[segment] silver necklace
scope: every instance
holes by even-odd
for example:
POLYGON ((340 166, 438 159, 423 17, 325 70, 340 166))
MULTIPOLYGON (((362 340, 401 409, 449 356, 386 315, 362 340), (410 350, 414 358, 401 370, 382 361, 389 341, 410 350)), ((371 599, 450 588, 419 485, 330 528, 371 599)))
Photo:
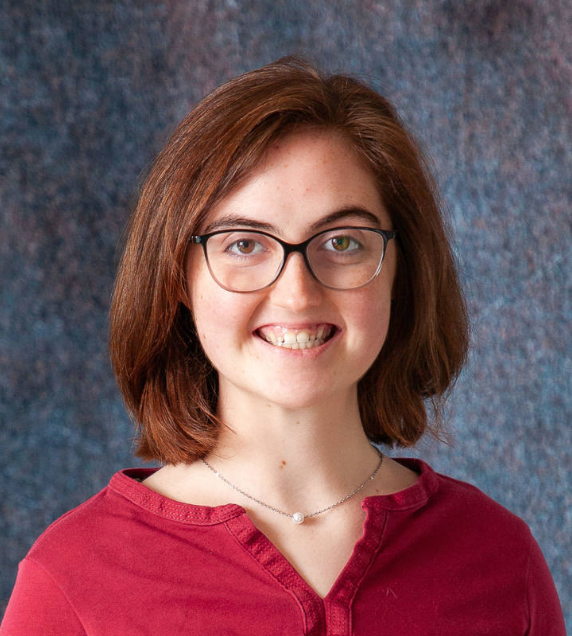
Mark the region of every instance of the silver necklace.
POLYGON ((344 497, 335 503, 327 507, 307 515, 299 511, 292 514, 282 511, 250 495, 232 483, 222 475, 205 460, 202 457, 201 460, 215 475, 229 486, 247 498, 266 508, 281 515, 288 517, 296 524, 302 524, 306 519, 315 517, 328 511, 342 504, 362 490, 369 481, 373 480, 379 471, 382 465, 384 456, 380 451, 376 449, 379 454, 380 458, 377 466, 372 474, 349 494, 344 497))

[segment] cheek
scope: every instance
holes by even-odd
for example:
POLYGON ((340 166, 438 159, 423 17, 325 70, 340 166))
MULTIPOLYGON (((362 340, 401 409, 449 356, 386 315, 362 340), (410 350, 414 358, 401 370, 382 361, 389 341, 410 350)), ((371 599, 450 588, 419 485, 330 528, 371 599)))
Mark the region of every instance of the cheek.
POLYGON ((381 348, 387 334, 389 324, 391 308, 391 299, 388 297, 369 303, 361 314, 361 320, 368 338, 374 346, 381 348))
POLYGON ((377 281, 377 284, 367 309, 367 319, 372 335, 372 348, 375 342, 376 354, 376 358, 384 343, 388 332, 391 315, 391 309, 396 266, 394 253, 390 252, 384 261, 383 268, 377 281))
POLYGON ((368 364, 372 364, 377 357, 384 343, 388 331, 391 309, 391 292, 384 288, 377 293, 365 294, 359 299, 355 299, 352 309, 352 317, 354 338, 351 344, 361 351, 361 358, 368 364))
POLYGON ((194 283, 190 290, 191 309, 194 319, 196 330, 205 353, 215 367, 230 356, 232 351, 241 345, 250 334, 249 329, 249 322, 252 300, 246 295, 230 293, 219 287, 212 279, 209 272, 198 270, 194 278, 194 283))
POLYGON ((227 343, 236 338, 241 320, 241 312, 229 302, 205 293, 193 295, 193 314, 198 335, 204 348, 214 346, 218 343, 227 343))
POLYGON ((213 362, 212 355, 217 348, 217 343, 229 330, 224 329, 221 320, 224 311, 221 303, 216 301, 215 291, 212 287, 208 270, 197 264, 192 265, 188 264, 187 269, 188 292, 190 301, 190 308, 199 340, 208 358, 213 362))

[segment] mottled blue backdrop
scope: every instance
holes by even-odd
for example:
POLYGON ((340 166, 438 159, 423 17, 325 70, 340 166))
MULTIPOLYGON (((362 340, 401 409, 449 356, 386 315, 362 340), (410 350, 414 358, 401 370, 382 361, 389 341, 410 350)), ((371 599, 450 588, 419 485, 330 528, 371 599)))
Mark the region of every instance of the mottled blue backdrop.
POLYGON ((457 249, 473 322, 473 355, 450 401, 451 447, 426 441, 415 450, 441 472, 472 482, 527 521, 545 553, 561 597, 568 623, 572 628, 572 426, 571 246, 572 144, 572 4, 566 0, 312 0, 171 0, 164 2, 145 0, 3 0, 0 5, 0 245, 1 291, 0 330, 1 575, 0 612, 13 584, 18 562, 45 525, 104 486, 114 471, 137 463, 132 456, 132 430, 112 376, 107 353, 107 318, 121 233, 135 198, 141 175, 180 118, 207 92, 228 78, 289 53, 305 53, 325 68, 356 73, 394 101, 430 156, 456 231, 457 249))

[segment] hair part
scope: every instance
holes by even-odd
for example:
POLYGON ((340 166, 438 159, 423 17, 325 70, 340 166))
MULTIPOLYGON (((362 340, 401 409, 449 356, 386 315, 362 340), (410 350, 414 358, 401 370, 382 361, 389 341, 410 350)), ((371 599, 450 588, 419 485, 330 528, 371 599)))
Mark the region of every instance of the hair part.
POLYGON ((113 367, 128 410, 139 427, 138 456, 168 464, 190 463, 214 450, 222 423, 216 416, 218 376, 202 350, 188 306, 184 270, 190 236, 196 233, 211 209, 259 165, 271 143, 298 130, 331 131, 344 136, 376 177, 383 201, 398 235, 398 258, 388 334, 378 358, 357 385, 363 429, 372 442, 411 447, 428 430, 438 437, 443 422, 442 405, 464 363, 468 345, 468 320, 444 218, 433 181, 422 153, 400 120, 391 103, 358 80, 344 75, 322 76, 316 68, 300 58, 288 57, 231 80, 203 99, 177 127, 146 178, 128 228, 126 246, 119 266, 111 310, 110 350, 113 367))

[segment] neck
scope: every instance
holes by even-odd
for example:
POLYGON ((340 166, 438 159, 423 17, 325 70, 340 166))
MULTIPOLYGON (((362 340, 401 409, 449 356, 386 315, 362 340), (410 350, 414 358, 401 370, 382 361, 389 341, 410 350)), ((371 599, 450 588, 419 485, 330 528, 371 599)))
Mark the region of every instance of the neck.
POLYGON ((263 403, 245 396, 231 402, 222 396, 219 405, 219 416, 229 427, 222 430, 216 451, 206 458, 224 477, 250 494, 270 501, 287 509, 297 508, 314 509, 322 504, 326 505, 350 492, 374 470, 380 458, 363 432, 356 395, 335 396, 325 404, 315 404, 308 408, 288 409, 275 404, 263 403))

